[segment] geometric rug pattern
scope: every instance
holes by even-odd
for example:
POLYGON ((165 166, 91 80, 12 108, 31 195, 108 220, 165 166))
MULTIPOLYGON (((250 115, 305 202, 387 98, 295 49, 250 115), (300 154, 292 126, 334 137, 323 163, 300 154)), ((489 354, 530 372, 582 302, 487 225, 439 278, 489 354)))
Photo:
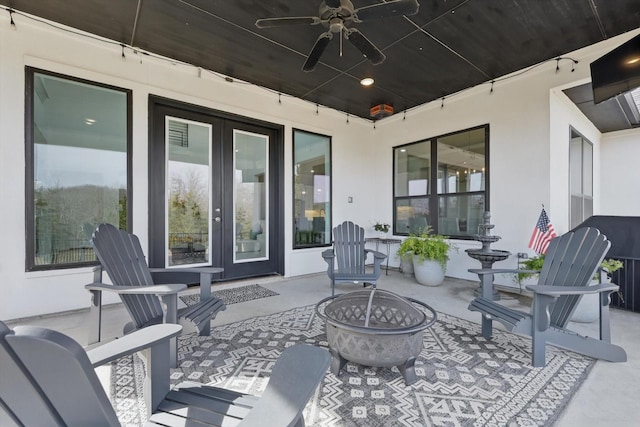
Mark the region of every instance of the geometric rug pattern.
MULTIPOLYGON (((508 426, 549 426, 553 425, 594 364, 594 359, 547 345, 547 367, 534 369, 531 365, 531 339, 495 329, 493 339, 487 341, 481 336, 479 324, 438 312, 438 321, 424 332, 424 347, 414 366, 418 380, 408 387, 397 368, 374 368, 348 363, 338 377, 328 372, 304 413, 307 426, 508 426)), ((263 392, 275 361, 284 348, 301 342, 327 347, 324 321, 314 312, 316 307, 312 305, 212 328, 212 337, 203 337, 193 334, 179 338, 179 367, 171 372, 172 385, 187 380, 205 383, 257 395, 263 392)), ((112 390, 122 425, 140 425, 144 420, 144 408, 140 410, 140 399, 134 399, 141 393, 142 379, 140 363, 129 357, 120 360, 113 371, 115 383, 128 388, 128 397, 119 401, 112 390), (127 374, 118 374, 118 367, 127 374)))
MULTIPOLYGON (((279 295, 278 293, 269 289, 263 287, 257 284, 253 284, 234 288, 225 289, 217 291, 213 291, 212 295, 223 300, 225 305, 229 305, 262 298, 279 295)), ((200 298, 199 294, 188 295, 180 296, 180 299, 187 305, 191 305, 199 302, 200 298)))

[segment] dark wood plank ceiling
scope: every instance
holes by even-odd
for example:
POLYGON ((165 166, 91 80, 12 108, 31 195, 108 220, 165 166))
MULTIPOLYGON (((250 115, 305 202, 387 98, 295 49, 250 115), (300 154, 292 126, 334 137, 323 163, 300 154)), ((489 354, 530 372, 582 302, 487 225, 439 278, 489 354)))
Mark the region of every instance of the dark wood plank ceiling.
MULTIPOLYGON (((370 106, 382 103, 392 104, 397 112, 414 107, 629 31, 640 26, 640 0, 419 0, 420 7, 417 15, 390 18, 353 24, 387 56, 386 62, 373 67, 355 47, 345 41, 341 56, 338 38, 334 36, 314 72, 303 72, 301 68, 318 35, 326 30, 322 25, 257 29, 255 19, 289 16, 316 16, 320 0, 30 0, 0 0, 0 4, 156 54, 165 56, 357 116, 368 118, 370 106), (364 88, 358 82, 364 77, 374 77, 374 87, 364 88)), ((353 0, 355 8, 377 3, 381 0, 353 0)))

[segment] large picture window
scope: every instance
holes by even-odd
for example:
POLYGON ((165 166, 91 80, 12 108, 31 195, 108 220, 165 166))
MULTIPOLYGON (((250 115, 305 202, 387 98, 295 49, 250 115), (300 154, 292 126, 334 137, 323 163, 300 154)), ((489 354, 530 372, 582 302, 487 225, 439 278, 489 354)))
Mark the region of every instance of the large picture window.
POLYGON ((477 234, 483 213, 488 207, 488 125, 478 127, 401 146, 394 148, 394 235, 417 234, 430 228, 437 233, 460 238, 467 238, 477 234))
POLYGON ((27 67, 26 74, 26 157, 27 165, 26 188, 27 195, 26 270, 72 267, 95 263, 96 258, 90 244, 91 235, 97 224, 106 222, 127 230, 129 221, 129 191, 130 91, 67 77, 27 67))
POLYGON ((593 215, 593 144, 573 129, 571 129, 570 154, 569 153, 570 171, 570 229, 575 228, 588 218, 593 215))
POLYGON ((330 137, 297 130, 294 130, 293 149, 294 214, 294 248, 301 248, 330 245, 331 241, 331 141, 330 137))

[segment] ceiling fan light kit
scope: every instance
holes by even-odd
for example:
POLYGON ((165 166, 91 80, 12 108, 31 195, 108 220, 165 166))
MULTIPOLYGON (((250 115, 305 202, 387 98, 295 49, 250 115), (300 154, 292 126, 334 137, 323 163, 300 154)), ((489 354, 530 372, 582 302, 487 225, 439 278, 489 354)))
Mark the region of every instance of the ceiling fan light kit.
POLYGON ((314 70, 321 57, 332 38, 334 33, 338 34, 350 42, 374 65, 382 63, 387 57, 356 28, 348 27, 353 23, 359 23, 371 20, 408 15, 412 15, 418 12, 419 4, 417 0, 392 0, 355 9, 350 0, 325 0, 320 4, 318 16, 266 18, 258 19, 255 24, 259 28, 269 28, 293 25, 314 25, 321 24, 329 30, 320 35, 309 53, 302 69, 308 72, 314 70))

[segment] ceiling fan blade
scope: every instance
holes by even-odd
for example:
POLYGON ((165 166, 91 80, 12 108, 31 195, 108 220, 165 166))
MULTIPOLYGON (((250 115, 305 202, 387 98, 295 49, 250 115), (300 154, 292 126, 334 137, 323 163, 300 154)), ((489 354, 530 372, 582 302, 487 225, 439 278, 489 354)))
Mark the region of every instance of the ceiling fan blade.
POLYGON ((359 22, 390 17, 405 15, 412 15, 418 12, 419 4, 417 0, 393 0, 383 3, 379 3, 354 10, 354 21, 359 22))
POLYGON ((267 28, 284 26, 297 25, 315 25, 321 22, 320 18, 316 17, 280 17, 278 18, 270 18, 258 19, 255 23, 256 27, 261 28, 267 28))
POLYGON ((335 9, 336 8, 340 8, 341 6, 341 1, 339 0, 325 0, 325 3, 327 7, 335 9))
POLYGON ((354 28, 349 28, 346 33, 346 38, 374 65, 382 63, 386 58, 386 56, 358 30, 354 28))
POLYGON ((313 71, 321 56, 329 43, 333 37, 333 34, 329 31, 320 35, 316 41, 305 62, 302 68, 305 72, 313 71))

